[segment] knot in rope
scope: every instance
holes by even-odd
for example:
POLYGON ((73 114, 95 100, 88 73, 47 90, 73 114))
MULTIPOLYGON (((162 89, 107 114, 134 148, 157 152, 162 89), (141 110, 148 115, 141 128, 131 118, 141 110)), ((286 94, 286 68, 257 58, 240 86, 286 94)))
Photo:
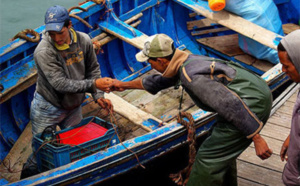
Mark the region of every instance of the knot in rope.
POLYGON ((18 38, 20 38, 30 42, 39 42, 40 40, 40 34, 34 30, 32 29, 25 29, 21 31, 14 36, 11 40, 12 41, 18 38), (30 37, 25 34, 29 34, 35 36, 32 38, 30 37))
POLYGON ((181 185, 185 186, 187 184, 191 170, 193 164, 195 160, 196 153, 196 149, 195 147, 196 143, 195 132, 194 124, 194 120, 191 114, 187 112, 181 112, 177 115, 177 119, 178 123, 182 124, 186 128, 188 132, 187 139, 189 146, 189 162, 187 166, 182 170, 175 174, 170 174, 170 176, 169 176, 177 185, 181 185), (186 119, 187 117, 188 121, 184 120, 185 117, 186 119))

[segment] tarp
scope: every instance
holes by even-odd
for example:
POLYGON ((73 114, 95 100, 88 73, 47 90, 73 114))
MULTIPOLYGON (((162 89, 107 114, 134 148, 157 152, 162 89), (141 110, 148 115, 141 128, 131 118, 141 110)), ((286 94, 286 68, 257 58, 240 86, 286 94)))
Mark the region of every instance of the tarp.
MULTIPOLYGON (((235 14, 240 16, 249 21, 267 29, 273 32, 283 36, 284 34, 282 28, 282 23, 279 14, 278 10, 273 0, 226 0, 226 6, 224 9, 235 14)), ((279 61, 276 50, 272 49, 261 44, 249 38, 239 34, 239 46, 244 52, 256 57, 258 59, 268 60, 272 63, 277 64, 279 61)))

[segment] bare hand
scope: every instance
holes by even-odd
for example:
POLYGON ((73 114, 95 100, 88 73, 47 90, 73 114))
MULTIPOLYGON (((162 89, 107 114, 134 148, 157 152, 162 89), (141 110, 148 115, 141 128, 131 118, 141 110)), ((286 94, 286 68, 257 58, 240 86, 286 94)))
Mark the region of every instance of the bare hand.
POLYGON ((290 136, 288 136, 283 144, 281 148, 280 155, 282 161, 286 160, 287 161, 288 160, 288 156, 287 152, 289 144, 290 138, 290 136))
POLYGON ((262 137, 258 134, 257 134, 251 139, 253 140, 256 152, 256 155, 262 159, 262 160, 267 159, 271 156, 273 152, 268 146, 266 142, 263 137, 262 137))
POLYGON ((107 93, 109 93, 111 90, 113 79, 105 77, 106 78, 102 78, 96 79, 95 84, 97 88, 107 93))
POLYGON ((123 82, 116 79, 114 79, 112 83, 112 90, 117 91, 124 91, 125 89, 123 87, 123 82))
POLYGON ((113 110, 113 106, 110 100, 108 99, 103 98, 99 98, 97 101, 97 102, 103 109, 107 109, 110 110, 108 111, 113 110))

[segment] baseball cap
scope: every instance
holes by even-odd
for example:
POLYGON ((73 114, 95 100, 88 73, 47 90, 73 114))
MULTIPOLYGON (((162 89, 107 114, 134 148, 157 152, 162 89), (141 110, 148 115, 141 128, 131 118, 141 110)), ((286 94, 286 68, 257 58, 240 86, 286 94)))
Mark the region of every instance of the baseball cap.
POLYGON ((69 14, 66 8, 63 7, 59 5, 55 5, 47 9, 45 16, 45 26, 46 26, 45 30, 48 31, 61 31, 66 20, 69 19, 69 14))
POLYGON ((164 34, 157 34, 147 38, 147 40, 145 41, 143 50, 136 54, 135 58, 136 56, 137 61, 142 62, 146 61, 150 58, 166 57, 172 54, 173 52, 173 43, 174 41, 168 36, 164 34))

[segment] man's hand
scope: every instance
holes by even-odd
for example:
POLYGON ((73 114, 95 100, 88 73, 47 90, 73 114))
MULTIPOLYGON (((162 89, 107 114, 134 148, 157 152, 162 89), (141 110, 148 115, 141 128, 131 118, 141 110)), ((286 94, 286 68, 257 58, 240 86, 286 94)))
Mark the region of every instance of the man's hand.
POLYGON ((103 98, 99 98, 97 101, 98 104, 104 109, 108 109, 109 111, 113 110, 113 106, 110 100, 108 99, 103 98))
POLYGON ((102 78, 96 79, 95 84, 97 88, 107 93, 109 93, 111 90, 113 79, 105 77, 106 78, 102 78))
POLYGON ((289 144, 290 138, 290 136, 288 136, 283 144, 281 148, 280 155, 282 161, 286 160, 287 161, 288 160, 288 156, 287 152, 289 144))
POLYGON ((123 83, 125 83, 116 79, 114 79, 112 83, 112 85, 111 89, 114 91, 124 91, 125 90, 123 86, 123 83))
POLYGON ((271 156, 273 152, 268 146, 265 140, 258 134, 257 134, 251 139, 253 140, 256 152, 256 155, 262 159, 262 160, 267 159, 271 156))

